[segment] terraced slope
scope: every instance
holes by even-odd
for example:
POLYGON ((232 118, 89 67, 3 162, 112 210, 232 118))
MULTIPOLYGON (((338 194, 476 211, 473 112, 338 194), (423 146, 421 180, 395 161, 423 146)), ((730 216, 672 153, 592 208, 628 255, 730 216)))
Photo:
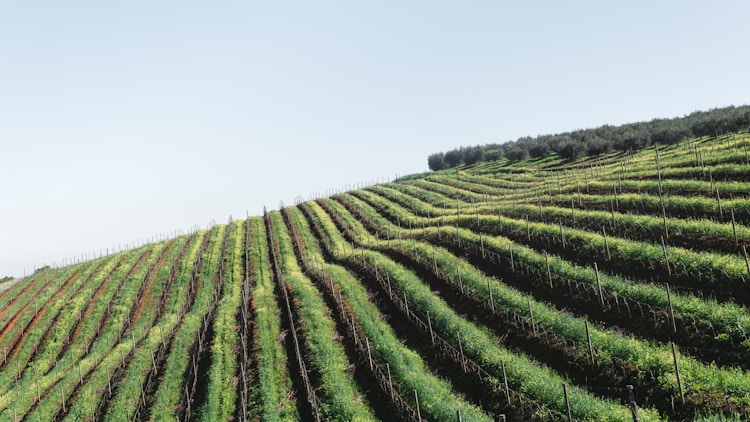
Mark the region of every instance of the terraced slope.
POLYGON ((750 162, 746 154, 750 135, 730 134, 632 154, 612 154, 569 163, 553 158, 515 163, 503 161, 421 175, 307 202, 84 263, 38 272, 0 292, 0 421, 135 420, 285 421, 290 420, 378 420, 433 421, 550 420, 624 421, 681 420, 747 420, 750 410, 750 269, 747 248, 750 238, 750 162))

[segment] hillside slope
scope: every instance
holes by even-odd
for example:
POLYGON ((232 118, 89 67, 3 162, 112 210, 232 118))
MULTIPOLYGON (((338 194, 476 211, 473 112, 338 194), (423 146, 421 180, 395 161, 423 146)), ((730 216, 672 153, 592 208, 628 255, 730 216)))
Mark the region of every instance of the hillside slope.
POLYGON ((311 201, 75 265, 37 272, 0 293, 0 420, 241 420, 498 420, 584 420, 595 421, 652 420, 735 420, 750 415, 750 264, 746 248, 750 241, 750 136, 744 133, 700 138, 665 147, 565 161, 554 156, 511 163, 501 160, 419 175, 311 201))

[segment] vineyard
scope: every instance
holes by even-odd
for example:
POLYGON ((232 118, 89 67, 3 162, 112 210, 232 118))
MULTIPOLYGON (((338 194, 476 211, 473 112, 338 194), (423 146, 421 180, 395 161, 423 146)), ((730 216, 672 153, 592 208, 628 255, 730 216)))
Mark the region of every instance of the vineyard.
POLYGON ((174 238, 72 265, 39 271, 0 291, 0 421, 290 421, 492 421, 567 420, 572 421, 749 420, 750 411, 750 134, 741 133, 691 139, 671 146, 565 161, 554 156, 513 162, 502 160, 426 173, 311 200, 174 238))

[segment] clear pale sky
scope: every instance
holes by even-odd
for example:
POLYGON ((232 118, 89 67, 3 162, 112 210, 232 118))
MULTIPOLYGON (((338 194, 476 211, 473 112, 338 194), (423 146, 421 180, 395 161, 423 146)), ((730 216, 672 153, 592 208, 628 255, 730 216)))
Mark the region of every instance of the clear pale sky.
POLYGON ((338 1, 0 1, 0 275, 20 276, 41 266, 198 225, 251 215, 327 188, 427 170, 427 155, 461 146, 513 140, 523 136, 683 115, 696 110, 750 103, 749 1, 510 2, 500 1, 338 1))

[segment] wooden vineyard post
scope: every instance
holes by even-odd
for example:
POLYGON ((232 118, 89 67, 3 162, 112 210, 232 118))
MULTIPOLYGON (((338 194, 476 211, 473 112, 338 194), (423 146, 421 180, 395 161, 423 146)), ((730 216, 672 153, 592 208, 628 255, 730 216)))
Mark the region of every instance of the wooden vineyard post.
POLYGON ((515 267, 513 253, 512 243, 510 240, 508 243, 509 247, 510 259, 511 268, 512 272, 515 272, 515 267))
POLYGON ((569 422, 573 420, 572 417, 570 404, 568 396, 567 388, 566 384, 563 384, 563 390, 564 400, 566 408, 567 419, 569 422))
POLYGON ((566 246, 566 242, 563 230, 562 221, 561 219, 559 222, 560 235, 563 249, 565 249, 566 246))
POLYGON ((480 237, 480 239, 482 258, 485 259, 486 259, 485 252, 484 244, 483 240, 483 236, 481 232, 479 233, 480 237))
POLYGON ((475 209, 477 223, 477 227, 480 228, 480 219, 479 215, 478 204, 475 202, 474 201, 472 197, 472 201, 474 205, 475 209))
POLYGON ((553 286, 552 280, 548 254, 545 250, 545 258, 547 274, 548 282, 551 289, 555 288, 553 286))
POLYGON ((460 204, 459 206, 458 198, 456 198, 456 207, 457 211, 456 215, 457 215, 456 225, 457 231, 460 224, 460 204))
POLYGON ((613 185, 613 190, 614 194, 615 202, 618 212, 619 212, 619 202, 617 190, 617 186, 615 185, 613 185))
POLYGON ((152 363, 152 369, 154 374, 158 373, 157 372, 157 367, 155 362, 155 358, 153 350, 150 350, 151 357, 152 363))
POLYGON ((635 399, 635 393, 633 385, 627 385, 626 388, 628 392, 628 400, 633 420, 633 422, 639 422, 639 418, 638 414, 637 405, 635 399))
POLYGON ((462 422, 462 419, 460 409, 456 411, 457 415, 457 420, 458 422, 462 422))
POLYGON ((527 235, 527 239, 530 243, 531 240, 530 235, 530 228, 528 216, 526 216, 526 223, 527 235))
POLYGON ((667 211, 665 207, 664 209, 664 201, 661 201, 661 218, 662 222, 664 225, 664 238, 665 236, 668 240, 669 238, 669 225, 667 222, 667 211))
POLYGON ((431 322, 431 318, 429 312, 427 312, 428 324, 428 325, 430 332, 431 342, 434 346, 435 339, 434 341, 434 334, 431 322))
POLYGON ((67 413, 66 408, 66 402, 64 392, 64 385, 61 385, 61 400, 62 404, 63 414, 67 413))
POLYGON ((373 361, 372 359, 370 346, 369 342, 369 338, 365 337, 366 342, 366 346, 368 354, 368 357, 370 369, 372 372, 373 368, 373 361))
POLYGON ((600 280, 600 277, 597 263, 595 261, 594 263, 594 267, 595 271, 598 294, 600 300, 600 304, 602 308, 603 311, 605 306, 604 303, 604 298, 600 280))
POLYGON ((742 246, 742 247, 744 255, 746 266, 747 271, 749 276, 750 276, 750 260, 748 257, 748 255, 747 250, 745 245, 742 246))
POLYGON ((510 393, 508 384, 507 377, 504 360, 502 362, 501 360, 501 365, 503 376, 503 381, 506 398, 506 400, 509 407, 510 405, 510 393))
POLYGON ((406 293, 405 291, 404 293, 404 301, 406 313, 407 318, 410 318, 410 313, 409 309, 408 304, 406 293))
POLYGON ((607 236, 605 227, 603 226, 602 225, 602 230, 604 241, 605 249, 607 256, 607 260, 610 261, 611 261, 611 257, 609 248, 607 236))
POLYGON ((662 191, 661 186, 661 163, 659 160, 659 145, 654 145, 654 150, 656 154, 656 174, 659 179, 659 194, 660 196, 662 191))
POLYGON ((587 194, 591 193, 589 192, 588 175, 584 167, 583 171, 584 181, 586 186, 586 190, 587 194))
POLYGON ((684 404, 685 398, 684 400, 684 395, 680 374, 678 362, 676 355, 675 347, 673 342, 670 342, 674 365, 675 370, 676 374, 677 382, 679 390, 682 403, 684 404))
POLYGON ((663 220, 665 231, 665 237, 667 238, 669 237, 665 207, 663 199, 662 179, 660 169, 660 162, 658 150, 658 145, 655 146, 656 158, 656 166, 658 178, 658 190, 660 205, 662 213, 663 220))
POLYGON ((664 237, 661 237, 661 244, 665 261, 667 267, 668 275, 671 277, 672 274, 667 252, 665 244, 664 237))
POLYGON ((487 280, 488 291, 489 293, 489 299, 491 307, 492 312, 493 314, 495 313, 495 309, 493 296, 490 281, 489 277, 487 280))
POLYGON ((37 394, 37 401, 39 402, 41 401, 40 388, 38 376, 38 371, 35 367, 35 375, 37 394))
POLYGON ((537 194, 538 206, 539 208, 540 220, 543 220, 543 210, 540 197, 538 193, 537 194))
POLYGON ((461 356, 461 363, 462 369, 465 373, 466 371, 466 365, 461 339, 460 333, 461 332, 457 333, 459 348, 461 356))
POLYGON ((723 219, 723 213, 720 196, 718 188, 715 190, 717 203, 720 219, 723 219))
POLYGON ((394 397, 394 392, 393 387, 391 374, 390 367, 389 363, 386 363, 387 373, 388 376, 389 390, 391 398, 392 401, 394 397))
POLYGON ((591 365, 595 363, 594 351, 593 350, 590 334, 589 326, 588 321, 585 320, 585 329, 588 347, 590 357, 591 361, 591 365))
POLYGON ((112 390, 110 368, 109 366, 106 367, 108 386, 108 393, 110 397, 112 394, 112 390))
POLYGON ((534 320, 532 306, 531 308, 530 298, 527 297, 527 302, 529 314, 531 322, 532 330, 533 335, 536 336, 536 328, 534 320))
POLYGON ((735 245, 738 245, 738 238, 736 230, 736 225, 734 212, 732 207, 730 210, 731 214, 731 218, 733 234, 735 242, 735 245))
MULTIPOLYGON (((360 344, 361 340, 359 338, 357 334, 355 322, 354 318, 354 314, 351 314, 350 316, 352 331, 355 343, 360 344)), ((369 352, 369 346, 368 348, 368 354, 369 352)), ((340 295, 340 290, 339 293, 340 295)))
POLYGON ((576 217, 574 205, 574 200, 571 199, 571 211, 573 223, 575 226, 576 222, 576 217))
POLYGON ((669 308, 669 315, 672 325, 672 330, 676 335, 676 323, 674 315, 673 307, 671 298, 671 294, 668 282, 666 285, 666 290, 669 308))
POLYGON ((421 421, 422 420, 421 415, 419 401, 418 394, 415 388, 413 391, 415 399, 417 415, 419 421, 421 421))
POLYGON ((146 402, 145 392, 143 382, 142 380, 139 380, 141 396, 141 400, 143 400, 143 403, 147 403, 146 402))

